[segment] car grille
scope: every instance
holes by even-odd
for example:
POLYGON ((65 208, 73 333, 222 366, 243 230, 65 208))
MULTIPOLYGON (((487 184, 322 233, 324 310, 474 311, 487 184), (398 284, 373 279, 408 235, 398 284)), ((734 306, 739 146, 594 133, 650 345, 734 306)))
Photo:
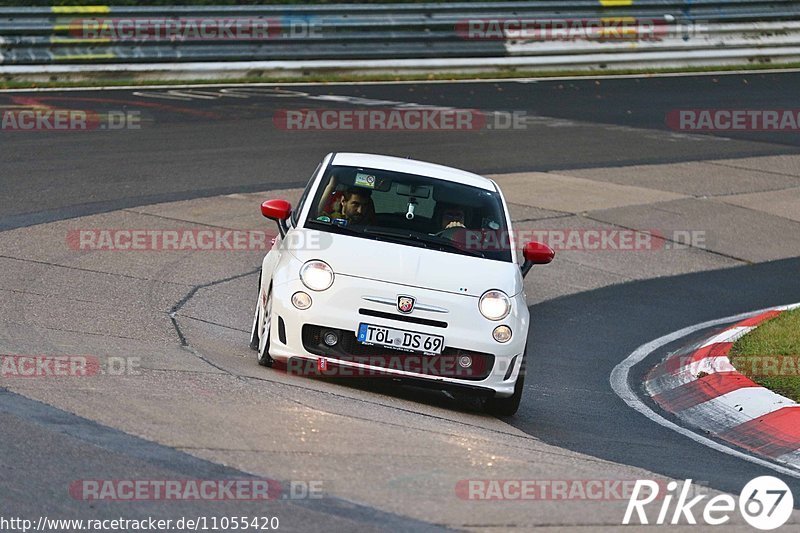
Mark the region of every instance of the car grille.
POLYGON ((494 364, 494 355, 450 347, 446 347, 440 355, 423 355, 384 347, 363 345, 358 342, 354 331, 329 328, 322 326, 305 324, 302 329, 302 339, 304 347, 310 353, 335 360, 359 363, 376 367, 394 370, 402 370, 418 374, 468 380, 482 380, 489 376, 494 364), (323 332, 334 331, 339 335, 339 341, 334 347, 326 346, 322 340, 323 332), (459 358, 465 355, 471 357, 472 363, 469 368, 464 368, 459 365, 459 358))
POLYGON ((397 314, 373 310, 364 308, 359 308, 359 314, 369 316, 418 324, 432 326, 432 327, 447 328, 447 322, 423 318, 415 316, 397 314))

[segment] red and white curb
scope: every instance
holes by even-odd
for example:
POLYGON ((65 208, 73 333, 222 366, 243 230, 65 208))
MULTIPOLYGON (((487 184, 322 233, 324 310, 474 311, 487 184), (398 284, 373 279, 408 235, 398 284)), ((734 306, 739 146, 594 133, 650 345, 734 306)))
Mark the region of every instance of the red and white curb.
POLYGON ((706 340, 672 354, 648 373, 644 388, 661 408, 675 415, 684 422, 706 431, 727 442, 788 466, 800 469, 800 405, 793 401, 758 385, 735 369, 727 357, 735 341, 763 322, 799 305, 770 309, 738 322, 706 340))
MULTIPOLYGON (((765 312, 785 310, 800 307, 800 303, 734 315, 712 320, 686 327, 653 340, 639 347, 622 361, 613 369, 609 379, 612 389, 627 405, 652 421, 685 437, 716 451, 765 467, 787 476, 800 479, 800 456, 797 451, 780 454, 782 463, 747 452, 706 436, 700 432, 667 419, 639 397, 640 383, 633 383, 630 378, 631 370, 654 352, 662 347, 702 330, 753 318, 765 312)), ((714 357, 709 353, 708 361, 701 363, 702 357, 697 361, 697 365, 708 365, 704 368, 712 368, 716 365, 724 365, 724 360, 714 357)), ((690 372, 679 372, 683 365, 677 365, 669 374, 678 374, 684 377, 691 376, 690 372)), ((758 417, 743 423, 757 424, 758 417)), ((725 425, 726 431, 742 424, 736 424, 729 427, 725 425)), ((717 367, 730 372, 730 367, 717 367)), ((698 407, 705 402, 700 401, 694 407, 698 407)), ((742 405, 735 405, 734 411, 739 409, 742 405)), ((698 371, 694 380, 701 378, 698 371)), ((676 381, 676 387, 684 382, 676 381)), ((709 374, 717 373, 704 370, 709 374)))

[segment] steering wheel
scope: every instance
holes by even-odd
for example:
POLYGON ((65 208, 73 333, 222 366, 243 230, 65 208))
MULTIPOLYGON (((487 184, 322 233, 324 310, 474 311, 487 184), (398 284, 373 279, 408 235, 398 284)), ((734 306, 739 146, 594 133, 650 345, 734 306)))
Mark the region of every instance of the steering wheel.
POLYGON ((457 230, 465 230, 466 228, 462 225, 456 225, 442 230, 434 234, 434 236, 446 238, 453 240, 453 236, 455 235, 457 230))

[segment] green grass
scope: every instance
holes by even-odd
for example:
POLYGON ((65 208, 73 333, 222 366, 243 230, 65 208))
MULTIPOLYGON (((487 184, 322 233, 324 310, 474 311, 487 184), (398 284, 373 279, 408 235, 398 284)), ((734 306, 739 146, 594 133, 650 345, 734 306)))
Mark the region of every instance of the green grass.
POLYGON ((757 383, 791 399, 800 402, 800 308, 784 313, 764 323, 758 328, 744 336, 735 343, 730 353, 731 362, 738 370, 752 379, 757 383))
POLYGON ((800 63, 774 64, 770 63, 734 66, 712 66, 681 68, 584 70, 527 70, 507 69, 474 73, 385 74, 370 74, 360 75, 323 72, 304 75, 282 76, 273 77, 267 74, 260 76, 251 76, 239 78, 182 80, 171 79, 155 80, 141 80, 125 78, 121 75, 111 78, 105 78, 99 75, 88 81, 71 82, 63 81, 38 82, 10 80, 0 80, 0 89, 118 86, 197 84, 253 83, 354 82, 385 81, 431 81, 527 78, 572 77, 607 75, 644 75, 671 73, 700 73, 738 71, 751 71, 755 73, 777 69, 791 69, 800 68, 800 63))

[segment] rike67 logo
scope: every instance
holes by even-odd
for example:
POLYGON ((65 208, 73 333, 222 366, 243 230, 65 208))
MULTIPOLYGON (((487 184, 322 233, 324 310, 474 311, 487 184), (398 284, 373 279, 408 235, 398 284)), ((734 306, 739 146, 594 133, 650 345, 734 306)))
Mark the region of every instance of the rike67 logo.
MULTIPOLYGON (((692 490, 692 480, 688 479, 680 488, 677 481, 671 481, 666 486, 666 494, 659 494, 660 485, 650 480, 637 480, 630 498, 622 523, 626 526, 637 521, 632 520, 635 512, 639 524, 650 524, 645 506, 659 499, 660 507, 654 523, 659 525, 696 524, 699 516, 706 525, 720 526, 728 523, 737 508, 737 502, 734 496, 722 493, 703 502, 708 495, 702 494, 689 499, 692 490)), ((754 479, 746 484, 738 498, 738 511, 749 525, 760 530, 773 530, 785 524, 791 516, 794 505, 793 495, 788 485, 781 480, 771 476, 762 476, 754 479)))

